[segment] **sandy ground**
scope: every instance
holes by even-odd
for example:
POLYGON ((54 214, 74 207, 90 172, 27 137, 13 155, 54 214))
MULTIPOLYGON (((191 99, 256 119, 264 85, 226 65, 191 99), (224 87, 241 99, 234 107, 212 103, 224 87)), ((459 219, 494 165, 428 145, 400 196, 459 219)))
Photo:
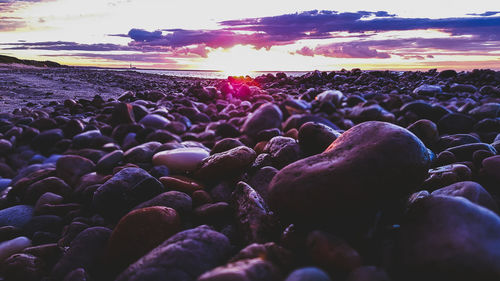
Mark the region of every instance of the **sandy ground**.
POLYGON ((77 99, 84 98, 89 99, 98 94, 105 99, 115 98, 128 90, 137 91, 171 89, 181 89, 185 84, 191 82, 197 78, 177 78, 152 74, 146 74, 128 71, 95 70, 78 68, 41 68, 12 65, 0 65, 0 112, 11 112, 15 109, 31 104, 31 106, 46 106, 52 101, 62 102, 66 99, 77 99))

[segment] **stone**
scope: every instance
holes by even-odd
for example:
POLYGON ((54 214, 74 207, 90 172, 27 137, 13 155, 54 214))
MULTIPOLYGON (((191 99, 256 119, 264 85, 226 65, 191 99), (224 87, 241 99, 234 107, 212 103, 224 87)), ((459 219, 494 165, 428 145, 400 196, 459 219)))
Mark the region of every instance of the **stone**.
POLYGON ((264 244, 253 243, 240 250, 240 252, 238 253, 229 260, 229 262, 233 262, 243 260, 258 258, 262 258, 266 260, 270 261, 280 268, 280 269, 288 271, 290 269, 294 266, 294 258, 292 252, 280 246, 273 242, 268 242, 264 244))
POLYGON ((283 116, 283 115, 279 107, 271 103, 267 103, 262 105, 256 110, 247 117, 242 127, 241 132, 252 137, 257 135, 257 133, 263 130, 267 129, 276 128, 280 128, 283 116))
POLYGON ((434 96, 443 92, 441 87, 437 85, 434 85, 424 84, 414 89, 413 93, 419 95, 430 96, 434 96))
POLYGON ((286 281, 331 281, 331 280, 328 274, 322 270, 316 267, 307 267, 303 268, 297 269, 292 272, 288 276, 285 280, 286 281))
POLYGON ((153 142, 149 142, 139 145, 136 146, 127 150, 124 154, 124 160, 129 163, 150 163, 154 154, 154 152, 157 148, 161 146, 161 143, 154 141, 153 142))
POLYGON ((465 144, 453 147, 448 148, 445 150, 452 152, 455 156, 458 161, 472 161, 473 157, 473 153, 477 151, 482 150, 488 151, 494 154, 498 153, 497 152, 496 149, 492 146, 488 144, 484 143, 472 143, 470 144, 465 144))
POLYGON ((204 187, 202 184, 188 177, 180 176, 169 176, 165 177, 162 177, 158 180, 164 185, 165 189, 170 189, 180 191, 189 194, 197 190, 203 189, 204 187))
POLYGON ((324 151, 336 138, 340 136, 340 133, 329 127, 320 123, 308 122, 300 126, 298 133, 298 140, 301 150, 305 152, 308 155, 312 155, 320 153, 324 151))
POLYGON ((451 164, 449 165, 441 166, 429 170, 429 173, 427 178, 422 185, 421 187, 432 191, 452 184, 457 182, 470 180, 472 173, 469 167, 463 164, 451 164))
POLYGON ((345 98, 344 94, 340 91, 336 90, 328 90, 322 92, 315 97, 315 101, 316 100, 322 103, 325 102, 331 102, 338 107, 345 98))
POLYGON ((146 127, 149 127, 157 129, 161 129, 167 126, 170 122, 168 119, 160 115, 156 114, 148 114, 138 122, 146 127))
POLYGON ((177 172, 191 172, 195 170, 202 161, 210 155, 209 152, 204 149, 196 147, 189 147, 185 148, 179 148, 160 152, 156 153, 153 157, 153 165, 162 165, 166 166, 170 170, 177 172))
POLYGON ((225 138, 221 140, 216 142, 210 152, 210 154, 213 154, 223 152, 239 146, 243 146, 244 144, 239 140, 235 138, 225 138))
POLYGON ((231 209, 228 203, 224 202, 217 202, 215 203, 208 203, 197 207, 193 210, 193 214, 197 222, 201 224, 217 225, 221 225, 225 224, 229 222, 231 218, 231 209))
POLYGON ((487 178, 492 179, 495 183, 496 184, 500 183, 500 155, 496 155, 496 156, 489 157, 483 160, 482 163, 481 174, 487 178))
POLYGON ((430 157, 426 147, 417 137, 407 130, 398 126, 382 122, 374 121, 360 124, 346 131, 338 138, 322 153, 295 162, 280 170, 273 179, 269 187, 269 201, 271 209, 275 210, 282 220, 315 225, 328 223, 335 224, 337 229, 341 225, 345 226, 342 230, 367 227, 360 221, 369 218, 378 210, 384 206, 398 201, 405 197, 420 185, 425 178, 430 164, 430 157), (354 226, 352 221, 358 221, 354 226))
POLYGON ((106 174, 110 172, 123 161, 124 157, 124 154, 122 150, 115 150, 105 155, 97 162, 96 167, 96 171, 101 173, 106 174))
POLYGON ((0 210, 0 227, 7 226, 12 226, 22 228, 32 219, 33 215, 33 207, 28 205, 18 205, 0 210))
POLYGON ((274 167, 280 169, 289 164, 294 162, 300 158, 301 154, 300 147, 296 140, 289 137, 285 137, 279 136, 273 138, 268 142, 264 148, 263 153, 269 154, 274 167))
POLYGON ((103 227, 90 227, 79 233, 71 243, 68 249, 63 256, 57 263, 52 270, 51 276, 56 280, 61 280, 70 272, 78 268, 83 268, 91 274, 95 278, 99 278, 103 271, 102 264, 102 258, 111 233, 110 229, 103 227))
POLYGON ((407 129, 416 135, 425 145, 432 148, 439 139, 439 134, 437 126, 434 122, 426 119, 421 119, 413 123, 408 126, 407 129))
POLYGON ((474 86, 470 84, 456 84, 456 83, 451 85, 450 90, 452 92, 464 92, 473 93, 477 92, 478 89, 474 86))
POLYGON ((122 124, 126 124, 133 123, 135 122, 135 118, 132 105, 127 103, 117 103, 114 107, 111 116, 111 124, 115 125, 122 124))
POLYGON ((67 274, 63 281, 88 281, 89 279, 87 272, 82 268, 78 268, 72 271, 67 274))
POLYGON ((72 140, 72 146, 76 148, 99 148, 103 146, 103 145, 107 143, 112 142, 112 139, 102 134, 101 131, 96 129, 97 130, 90 130, 86 131, 74 136, 72 140))
POLYGON ((7 140, 3 139, 0 139, 0 156, 4 156, 8 154, 12 149, 12 143, 7 140))
POLYGON ((121 217, 134 207, 141 203, 146 201, 161 193, 164 189, 161 183, 145 171, 139 168, 125 168, 117 173, 98 188, 94 193, 92 204, 93 208, 105 218, 116 219, 121 217))
POLYGON ((471 117, 467 115, 458 113, 448 113, 441 118, 437 123, 440 134, 454 134, 467 133, 471 132, 473 128, 476 121, 471 117))
POLYGON ((56 172, 58 177, 62 179, 71 186, 75 186, 79 181, 80 177, 93 171, 95 167, 94 163, 90 160, 86 158, 80 156, 72 155, 67 155, 60 157, 56 164, 56 172))
POLYGON ((439 189, 432 192, 431 195, 442 196, 459 196, 467 199, 472 202, 496 212, 499 210, 497 204, 490 194, 479 184, 475 182, 469 181, 465 181, 463 182, 458 182, 448 186, 439 189))
POLYGON ((143 256, 170 237, 181 230, 181 225, 179 216, 174 209, 166 207, 155 206, 145 208, 137 209, 129 213, 122 218, 114 229, 109 240, 106 251, 106 260, 114 272, 118 273, 143 256))
POLYGON ((194 172, 194 176, 199 179, 208 181, 217 180, 230 177, 234 177, 240 173, 246 168, 251 165, 256 157, 255 151, 245 146, 240 146, 230 150, 212 155, 206 158, 199 164, 198 169, 194 172))
POLYGON ((307 236, 306 243, 306 251, 312 262, 317 266, 333 274, 346 273, 351 271, 360 266, 362 263, 361 257, 357 251, 344 241, 339 238, 322 231, 313 231, 307 236))
POLYGON ((30 246, 31 246, 31 240, 26 237, 22 236, 6 241, 0 243, 0 262, 4 261, 6 259, 13 254, 21 252, 24 249, 30 246))
POLYGON ((365 105, 358 105, 352 108, 348 115, 348 118, 356 122, 373 121, 379 121, 394 122, 395 118, 394 114, 390 113, 381 106, 377 104, 373 104, 369 105, 363 104, 365 105))
POLYGON ((259 169, 253 174, 248 183, 264 200, 266 202, 268 202, 268 189, 269 185, 273 178, 278 172, 279 171, 275 168, 270 166, 266 166, 259 169))
POLYGON ((390 281, 391 279, 388 275, 383 269, 373 266, 361 266, 349 273, 347 277, 346 281, 390 281))
POLYGON ((173 209, 177 211, 180 215, 184 215, 190 213, 192 209, 192 200, 190 196, 183 192, 175 191, 169 191, 160 194, 151 199, 140 204, 135 207, 134 210, 155 206, 159 206, 168 207, 173 209))
POLYGON ((481 105, 470 110, 468 114, 475 118, 479 120, 487 118, 494 118, 498 117, 500 110, 500 103, 486 103, 481 105))
POLYGON ((230 253, 231 249, 228 238, 206 226, 200 226, 195 228, 178 233, 167 240, 131 265, 117 277, 115 281, 126 281, 153 280, 160 281, 164 280, 189 281, 195 281, 199 275, 220 265, 227 259, 230 253))
POLYGON ((31 238, 36 232, 48 232, 58 234, 61 232, 63 225, 63 220, 59 216, 51 215, 39 215, 33 217, 23 228, 24 232, 31 238))
POLYGON ((4 277, 8 280, 38 281, 42 278, 46 270, 43 260, 35 256, 27 254, 22 253, 20 254, 14 254, 4 261, 2 268, 2 272, 4 277))
POLYGON ((500 276, 500 218, 494 213, 461 197, 437 196, 432 195, 417 200, 411 204, 401 223, 396 246, 396 259, 399 265, 398 271, 403 272, 406 280, 497 280, 500 276))
POLYGON ((210 195, 207 191, 203 190, 197 190, 193 192, 191 196, 192 198, 193 206, 197 207, 205 204, 209 204, 213 202, 213 201, 210 195))
POLYGON ((64 138, 63 130, 59 129, 50 129, 52 130, 47 130, 42 132, 35 137, 33 139, 31 143, 32 147, 36 149, 45 154, 46 154, 55 146, 53 145, 64 138))
POLYGON ((482 142, 478 138, 470 134, 451 134, 453 135, 449 135, 441 136, 438 141, 437 146, 438 150, 440 151, 444 150, 448 148, 462 145, 467 144, 478 143, 482 142))
POLYGON ((253 259, 241 260, 224 265, 216 268, 201 275, 196 281, 207 281, 230 280, 253 281, 265 280, 274 281, 282 280, 281 274, 274 264, 261 258, 255 258, 253 259))
POLYGON ((37 201, 34 208, 34 212, 37 213, 42 207, 43 206, 47 204, 58 204, 63 202, 64 198, 62 196, 49 192, 47 192, 43 194, 37 201))
POLYGON ((234 191, 231 198, 234 206, 237 226, 245 244, 254 243, 263 243, 271 240, 276 232, 276 219, 260 195, 252 188, 244 182, 239 182, 234 191))

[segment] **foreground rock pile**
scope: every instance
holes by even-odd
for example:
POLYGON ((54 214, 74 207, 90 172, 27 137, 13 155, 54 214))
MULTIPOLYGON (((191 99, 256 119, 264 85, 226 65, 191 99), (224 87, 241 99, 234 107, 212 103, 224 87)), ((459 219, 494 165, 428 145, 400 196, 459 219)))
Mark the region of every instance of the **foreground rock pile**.
POLYGON ((397 280, 500 280, 500 219, 498 212, 500 187, 500 73, 488 70, 458 73, 452 70, 420 72, 365 72, 354 70, 323 73, 316 71, 300 77, 288 77, 283 73, 263 75, 254 79, 230 77, 226 80, 193 81, 191 86, 144 90, 125 93, 115 99, 105 100, 99 96, 90 99, 68 100, 45 107, 20 109, 0 115, 0 280, 53 280, 58 281, 109 280, 199 280, 374 281, 397 280))

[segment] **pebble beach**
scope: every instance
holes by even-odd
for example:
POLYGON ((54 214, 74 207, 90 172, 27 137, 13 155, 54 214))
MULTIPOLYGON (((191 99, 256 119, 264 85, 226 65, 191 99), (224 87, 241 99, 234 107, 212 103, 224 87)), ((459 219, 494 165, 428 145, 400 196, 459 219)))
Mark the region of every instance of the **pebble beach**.
POLYGON ((335 281, 500 280, 500 71, 488 70, 458 71, 363 71, 359 69, 322 72, 315 71, 295 77, 282 73, 220 79, 177 77, 128 71, 0 66, 0 280, 51 281, 150 281, 154 280, 187 281, 335 281))

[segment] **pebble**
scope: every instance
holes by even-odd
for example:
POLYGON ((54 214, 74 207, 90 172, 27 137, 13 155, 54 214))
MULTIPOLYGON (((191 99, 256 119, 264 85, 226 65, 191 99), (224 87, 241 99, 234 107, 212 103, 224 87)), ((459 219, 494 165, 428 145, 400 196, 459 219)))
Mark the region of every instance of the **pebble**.
POLYGON ((241 132, 250 136, 255 137, 257 133, 263 130, 274 128, 280 128, 283 116, 283 115, 279 107, 271 103, 268 103, 261 106, 246 118, 246 120, 242 127, 241 132))
POLYGON ((208 181, 219 180, 224 178, 233 177, 244 170, 246 168, 253 162, 256 157, 255 151, 245 146, 240 146, 224 152, 214 154, 206 158, 199 164, 197 169, 194 173, 194 176, 199 179, 208 181))
POLYGON ((111 267, 115 269, 117 273, 121 271, 177 232, 181 230, 180 220, 179 216, 175 210, 167 207, 153 206, 154 207, 141 208, 130 212, 122 218, 114 229, 110 237, 106 250, 106 259, 111 267))
POLYGON ((310 155, 318 154, 324 151, 336 138, 340 136, 340 133, 327 126, 320 123, 308 122, 302 125, 299 129, 298 134, 298 140, 301 150, 310 155))
POLYGON ((114 218, 119 218, 125 214, 138 204, 146 201, 161 193, 164 189, 161 183, 145 171, 139 168, 125 168, 120 171, 98 188, 93 194, 92 204, 96 211, 105 217, 114 218))
POLYGON ((195 280, 199 275, 220 265, 226 260, 230 252, 230 244, 227 237, 213 230, 206 226, 201 226, 180 232, 170 238, 131 265, 116 278, 116 281, 136 281, 148 279, 153 280, 195 280))
POLYGON ((156 129, 160 129, 166 127, 170 122, 168 119, 160 115, 156 114, 148 114, 139 121, 139 123, 147 127, 155 128, 156 129))
POLYGON ((11 255, 20 252, 24 249, 30 246, 31 246, 31 240, 26 237, 23 236, 19 237, 6 241, 0 243, 0 262, 4 261, 6 259, 11 255))
POLYGON ((232 195, 232 201, 236 209, 235 214, 237 221, 237 225, 245 243, 261 243, 272 240, 275 231, 276 219, 274 215, 270 210, 260 195, 252 188, 244 182, 239 182, 236 187, 232 195))
POLYGON ((475 182, 469 181, 465 181, 463 182, 458 182, 448 186, 439 189, 432 192, 431 195, 454 196, 458 196, 463 197, 467 199, 472 202, 496 212, 499 210, 497 204, 491 195, 479 184, 475 182))
POLYGON ((32 219, 33 215, 33 207, 28 205, 18 205, 0 210, 0 227, 5 226, 12 226, 22 228, 32 219))
POLYGON ((185 148, 179 148, 160 152, 156 153, 153 157, 153 165, 162 165, 166 166, 170 170, 177 172, 191 172, 195 170, 202 161, 210 155, 209 152, 204 149, 196 147, 189 147, 185 148))
POLYGON ((86 158, 74 155, 68 155, 60 157, 56 164, 56 173, 58 177, 62 179, 71 186, 75 186, 80 179, 80 177, 94 170, 95 164, 90 160, 86 158))
POLYGON ((102 258, 111 233, 110 229, 103 227, 90 227, 79 233, 73 240, 68 250, 57 263, 52 270, 52 275, 56 280, 61 280, 68 274, 74 270, 80 268, 84 268, 85 270, 94 274, 98 277, 102 271, 103 264, 102 258))
POLYGON ((316 267, 304 267, 306 268, 301 268, 297 269, 292 272, 288 276, 285 280, 286 281, 331 281, 331 280, 328 274, 322 270, 316 267))

